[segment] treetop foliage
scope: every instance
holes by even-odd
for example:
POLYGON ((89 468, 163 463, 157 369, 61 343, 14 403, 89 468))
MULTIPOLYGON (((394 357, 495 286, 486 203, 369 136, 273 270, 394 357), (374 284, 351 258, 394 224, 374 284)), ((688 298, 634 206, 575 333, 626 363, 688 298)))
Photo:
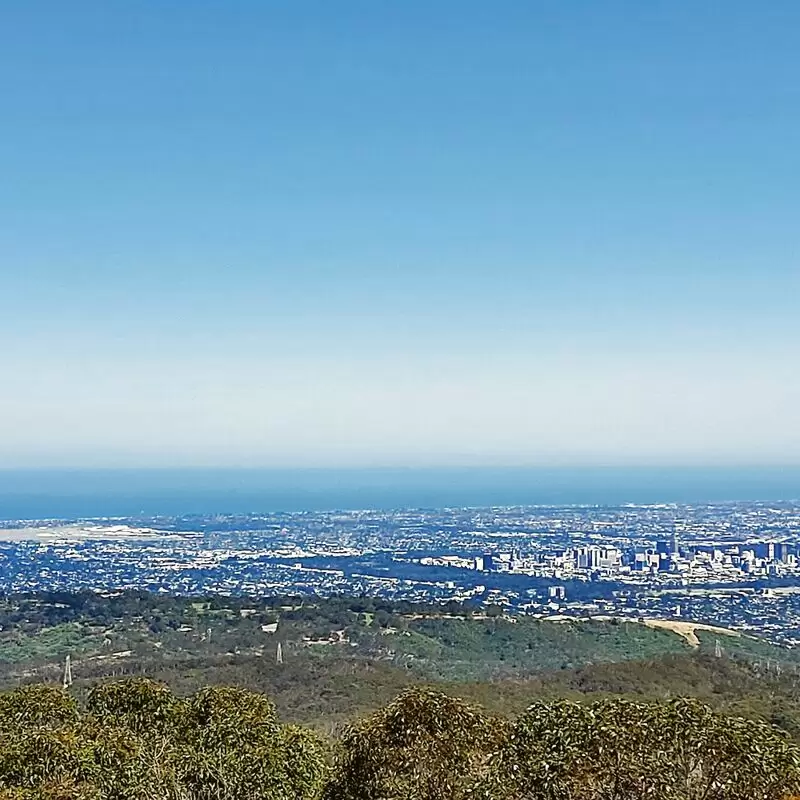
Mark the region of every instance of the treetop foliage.
POLYGON ((0 696, 0 799, 93 798, 104 800, 311 800, 320 796, 327 771, 326 745, 313 732, 279 724, 273 704, 265 697, 242 689, 208 687, 185 699, 174 697, 164 685, 140 678, 99 685, 91 690, 83 713, 65 692, 47 687, 25 687, 0 696))
POLYGON ((332 800, 357 800, 374 797, 389 800, 404 798, 451 798, 455 800, 470 795, 475 774, 502 740, 507 722, 489 716, 459 700, 436 691, 414 688, 405 691, 389 705, 367 719, 348 727, 341 737, 338 763, 326 794, 332 800))
POLYGON ((570 701, 536 702, 515 719, 500 718, 448 694, 418 686, 404 691, 383 708, 343 729, 336 740, 326 741, 308 729, 279 722, 273 703, 261 694, 237 688, 207 687, 186 698, 175 697, 164 685, 142 678, 95 686, 82 708, 64 691, 46 686, 29 686, 0 695, 0 800, 381 800, 787 800, 800 791, 800 749, 782 732, 766 723, 723 715, 696 700, 644 703, 612 699, 583 704, 570 701))

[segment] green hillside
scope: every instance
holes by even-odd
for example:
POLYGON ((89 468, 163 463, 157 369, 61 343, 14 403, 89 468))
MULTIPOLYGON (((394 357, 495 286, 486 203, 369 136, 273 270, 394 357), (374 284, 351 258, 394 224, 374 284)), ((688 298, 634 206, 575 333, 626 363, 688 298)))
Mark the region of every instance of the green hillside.
POLYGON ((699 647, 692 647, 684 636, 631 621, 610 620, 556 621, 478 613, 469 608, 397 605, 367 599, 340 598, 311 602, 282 597, 263 600, 221 598, 187 599, 128 593, 115 597, 78 595, 5 598, 0 605, 0 689, 32 682, 60 683, 64 656, 72 656, 75 691, 82 697, 100 679, 145 675, 166 682, 178 695, 187 695, 207 685, 234 685, 263 692, 274 700, 283 718, 331 728, 389 702, 404 686, 432 684, 503 713, 518 713, 534 698, 615 696, 660 699, 693 695, 718 708, 776 722, 795 734, 800 728, 800 702, 796 700, 797 654, 762 640, 698 631, 699 647), (279 642, 284 663, 275 663, 279 642), (722 647, 721 659, 715 657, 717 639, 722 647))
POLYGON ((429 678, 456 678, 468 680, 484 680, 498 677, 521 676, 544 670, 576 667, 597 662, 650 658, 668 653, 689 651, 690 647, 682 638, 668 632, 651 629, 637 623, 616 623, 591 621, 553 622, 523 618, 511 619, 500 618, 471 620, 429 619, 414 621, 409 625, 410 637, 395 636, 392 642, 397 653, 407 655, 412 669, 429 678))
POLYGON ((0 685, 12 684, 29 674, 55 667, 69 654, 79 675, 114 675, 135 668, 144 670, 248 656, 274 662, 279 644, 286 664, 301 657, 332 661, 368 660, 377 665, 392 665, 425 680, 475 681, 522 678, 545 671, 577 668, 596 663, 651 659, 666 655, 713 651, 721 635, 726 656, 791 664, 797 660, 794 652, 759 639, 699 632, 699 649, 671 630, 652 628, 634 621, 604 620, 542 620, 524 616, 506 617, 496 611, 487 615, 465 607, 415 606, 368 599, 336 598, 325 600, 222 598, 190 599, 131 592, 108 598, 90 594, 6 598, 0 602, 0 685))

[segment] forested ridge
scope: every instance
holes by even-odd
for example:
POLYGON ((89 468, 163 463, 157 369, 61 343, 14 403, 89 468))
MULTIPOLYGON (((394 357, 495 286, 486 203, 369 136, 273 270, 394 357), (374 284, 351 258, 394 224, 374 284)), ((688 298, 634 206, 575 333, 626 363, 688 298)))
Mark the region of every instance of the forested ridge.
POLYGON ((799 791, 800 677, 796 653, 757 639, 726 636, 723 650, 701 632, 697 649, 673 633, 622 620, 552 623, 474 607, 398 604, 371 598, 178 598, 129 591, 105 597, 93 593, 13 596, 0 599, 0 760, 0 800, 156 800, 284 800, 637 800, 782 800, 799 791), (72 655, 74 683, 63 691, 64 655, 72 655))
POLYGON ((457 604, 425 605, 374 598, 220 597, 175 597, 131 591, 106 596, 88 592, 22 595, 0 598, 0 690, 32 683, 61 684, 66 656, 72 656, 73 695, 84 703, 93 686, 110 679, 145 676, 167 684, 176 695, 187 696, 207 686, 238 686, 265 694, 273 701, 282 720, 310 725, 327 733, 386 704, 407 687, 430 685, 506 716, 519 715, 533 699, 586 701, 615 697, 650 701, 692 696, 725 713, 773 722, 796 736, 800 731, 800 673, 797 653, 751 637, 722 637, 722 655, 717 658, 715 636, 699 631, 700 647, 692 648, 682 636, 625 620, 552 622, 525 617, 508 617, 499 610, 457 604), (282 663, 277 663, 277 645, 282 647, 282 663))

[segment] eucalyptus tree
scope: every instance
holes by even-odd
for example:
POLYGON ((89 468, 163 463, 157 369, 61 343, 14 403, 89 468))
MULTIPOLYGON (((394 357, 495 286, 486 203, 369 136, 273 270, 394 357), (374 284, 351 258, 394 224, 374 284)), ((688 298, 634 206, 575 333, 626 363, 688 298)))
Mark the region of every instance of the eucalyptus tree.
POLYGON ((720 715, 698 701, 682 700, 666 703, 642 704, 621 700, 608 700, 586 705, 569 702, 536 703, 517 719, 475 794, 486 800, 783 800, 800 788, 800 751, 782 732, 763 723, 720 715))
POLYGON ((72 696, 61 688, 40 684, 30 684, 0 694, 0 733, 23 727, 27 729, 45 727, 51 728, 78 724, 79 716, 78 704, 72 696))
POLYGON ((174 697, 166 686, 141 678, 99 685, 89 693, 85 713, 81 715, 72 699, 59 690, 38 687, 0 695, 0 800, 226 800, 317 800, 327 773, 326 751, 320 739, 308 730, 279 724, 273 703, 259 694, 238 689, 206 688, 185 701, 174 697))
POLYGON ((181 747, 178 753, 178 772, 181 784, 190 789, 192 800, 310 800, 320 795, 327 772, 324 744, 311 732, 295 727, 281 725, 277 719, 274 704, 261 694, 242 689, 209 687, 199 691, 188 701, 180 733, 181 747))
POLYGON ((326 800, 459 800, 470 797, 476 778, 487 765, 491 752, 503 741, 504 723, 459 700, 439 692, 412 687, 404 692, 386 707, 364 720, 349 726, 343 733, 332 779, 325 793, 326 800))

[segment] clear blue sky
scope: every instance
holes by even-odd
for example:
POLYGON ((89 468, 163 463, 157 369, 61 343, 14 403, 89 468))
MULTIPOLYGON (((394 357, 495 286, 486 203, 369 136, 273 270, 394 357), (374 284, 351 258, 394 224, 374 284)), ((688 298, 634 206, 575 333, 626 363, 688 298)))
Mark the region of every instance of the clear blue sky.
POLYGON ((291 2, 11 0, 0 5, 0 465, 342 465, 800 462, 800 146, 800 4, 793 2, 518 2, 386 0, 291 2))

